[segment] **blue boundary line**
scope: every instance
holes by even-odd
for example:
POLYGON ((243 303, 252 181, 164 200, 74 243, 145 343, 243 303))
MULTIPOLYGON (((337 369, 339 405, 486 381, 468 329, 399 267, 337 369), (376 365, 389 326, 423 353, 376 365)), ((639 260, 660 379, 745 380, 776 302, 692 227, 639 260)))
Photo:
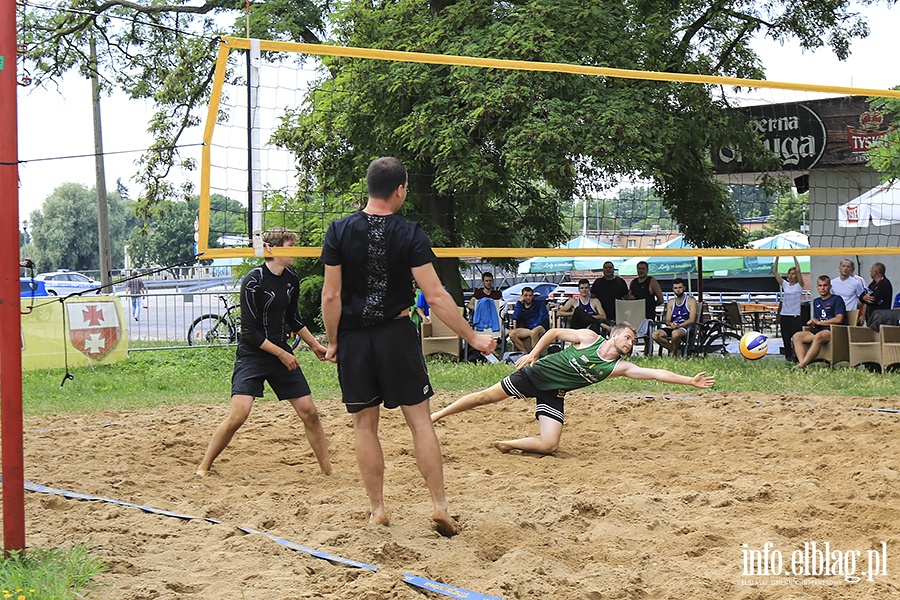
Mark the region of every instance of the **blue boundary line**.
POLYGON ((375 570, 379 570, 378 566, 346 558, 333 554, 296 543, 273 535, 268 533, 243 526, 237 526, 238 529, 250 535, 262 535, 292 550, 305 553, 315 557, 334 562, 338 562, 355 568, 375 570))
POLYGON ((500 598, 484 594, 431 580, 417 575, 407 573, 403 573, 403 579, 405 583, 433 592, 454 598, 470 600, 503 600, 500 598))
MULTIPOLYGON (((219 520, 182 514, 167 510, 150 507, 104 497, 55 488, 25 481, 24 486, 27 491, 60 496, 69 499, 105 502, 128 508, 137 508, 148 513, 188 520, 198 519, 214 524, 223 524, 219 520)), ((241 531, 250 535, 262 535, 289 549, 331 562, 343 564, 355 568, 377 571, 379 566, 354 560, 299 544, 271 534, 244 526, 236 526, 241 531)), ((474 600, 502 600, 502 599, 431 580, 413 574, 403 573, 404 582, 427 590, 455 598, 462 598, 474 600)))

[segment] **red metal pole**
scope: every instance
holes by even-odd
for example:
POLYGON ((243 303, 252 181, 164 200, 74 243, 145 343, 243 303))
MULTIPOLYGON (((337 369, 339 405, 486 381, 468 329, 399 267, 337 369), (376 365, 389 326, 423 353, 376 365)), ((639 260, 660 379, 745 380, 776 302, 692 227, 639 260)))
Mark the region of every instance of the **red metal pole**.
POLYGON ((2 438, 2 490, 4 547, 6 552, 25 549, 22 386, 21 331, 19 263, 18 164, 17 141, 17 59, 16 0, 0 0, 0 111, 0 220, 0 375, 0 434, 2 438))

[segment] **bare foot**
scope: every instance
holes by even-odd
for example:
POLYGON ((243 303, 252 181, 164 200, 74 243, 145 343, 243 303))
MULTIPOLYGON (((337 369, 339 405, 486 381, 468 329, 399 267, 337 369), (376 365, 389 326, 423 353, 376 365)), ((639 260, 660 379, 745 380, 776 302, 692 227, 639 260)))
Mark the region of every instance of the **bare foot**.
POLYGON ((204 477, 206 476, 208 472, 207 470, 199 469, 196 471, 196 475, 200 477, 204 477))
POLYGON ((494 444, 495 448, 496 448, 503 453, 508 453, 515 448, 508 443, 503 441, 495 441, 494 444))
POLYGON ((446 509, 435 509, 432 514, 432 518, 436 529, 439 534, 445 537, 452 537, 458 533, 457 525, 446 509))
POLYGON ((376 511, 371 513, 370 512, 369 523, 373 524, 377 524, 385 526, 390 526, 390 519, 387 511, 376 511))

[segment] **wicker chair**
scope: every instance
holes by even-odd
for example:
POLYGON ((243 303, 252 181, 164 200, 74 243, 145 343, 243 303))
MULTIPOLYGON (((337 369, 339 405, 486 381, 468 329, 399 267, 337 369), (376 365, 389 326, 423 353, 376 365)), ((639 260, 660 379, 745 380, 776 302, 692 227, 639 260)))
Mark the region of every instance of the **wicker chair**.
POLYGON ((900 366, 900 326, 894 326, 882 325, 880 329, 881 339, 881 364, 883 369, 886 370, 890 367, 895 366, 900 366))
MULTIPOLYGON (((432 309, 430 317, 430 323, 423 323, 422 328, 422 346, 423 354, 427 355, 439 353, 445 353, 455 356, 459 361, 460 353, 460 337, 448 326, 440 320, 432 309)), ((460 315, 464 310, 459 307, 460 315)))
POLYGON ((850 367, 855 367, 859 365, 877 365, 880 369, 882 366, 882 357, 881 342, 879 333, 868 327, 860 327, 852 326, 848 328, 849 346, 849 363, 850 367))
MULTIPOLYGON (((817 357, 811 362, 825 361, 833 368, 837 364, 841 362, 847 362, 850 360, 849 349, 849 339, 848 326, 844 325, 832 325, 830 329, 831 331, 831 340, 822 346, 817 357)), ((804 350, 808 350, 810 344, 804 343, 804 350)), ((804 330, 809 331, 808 327, 804 327, 804 330)))

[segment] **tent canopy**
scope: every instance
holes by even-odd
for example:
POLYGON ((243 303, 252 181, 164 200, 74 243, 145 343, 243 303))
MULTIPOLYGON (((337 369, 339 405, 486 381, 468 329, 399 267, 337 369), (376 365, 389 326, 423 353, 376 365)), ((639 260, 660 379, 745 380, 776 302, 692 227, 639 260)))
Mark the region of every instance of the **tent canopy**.
MULTIPOLYGON (((771 273, 774 257, 754 257, 725 256, 703 258, 703 272, 705 276, 713 275, 722 277, 733 276, 762 275, 771 273)), ((637 263, 643 261, 648 262, 649 274, 653 276, 687 274, 696 274, 698 270, 697 259, 692 257, 663 257, 655 256, 646 258, 634 257, 619 265, 619 276, 637 276, 637 263)), ((785 249, 796 248, 801 249, 809 247, 808 237, 798 232, 790 231, 758 240, 750 245, 755 248, 766 249, 785 249)), ((694 247, 683 240, 683 235, 658 248, 689 248, 694 247)), ((809 271, 809 256, 798 256, 802 271, 809 271)), ((783 258, 778 263, 786 269, 793 262, 783 258)))
MULTIPOLYGON (((538 274, 555 273, 576 270, 602 270, 602 263, 611 260, 616 264, 623 259, 616 257, 561 257, 537 257, 526 260, 519 264, 518 274, 538 274)), ((560 246, 560 248, 579 249, 589 248, 594 249, 602 249, 613 248, 609 245, 586 237, 579 236, 560 246)))
POLYGON ((900 181, 896 181, 889 185, 881 185, 871 189, 846 203, 838 206, 838 226, 848 228, 853 227, 884 226, 896 224, 900 224, 900 181))

